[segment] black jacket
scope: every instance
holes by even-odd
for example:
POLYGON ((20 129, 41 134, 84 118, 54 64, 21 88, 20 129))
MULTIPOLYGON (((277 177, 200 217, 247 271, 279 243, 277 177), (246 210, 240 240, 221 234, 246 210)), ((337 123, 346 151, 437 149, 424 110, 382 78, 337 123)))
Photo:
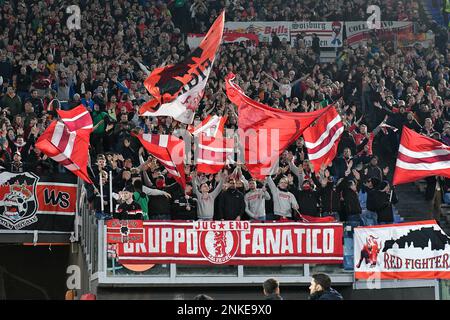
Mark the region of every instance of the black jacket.
POLYGON ((340 208, 340 197, 339 193, 333 185, 334 184, 330 182, 324 188, 320 188, 319 194, 322 208, 322 212, 327 212, 325 213, 334 212, 338 212, 340 208))
POLYGON ((244 195, 240 191, 233 189, 229 189, 222 193, 222 195, 219 200, 219 211, 217 216, 218 220, 222 219, 227 220, 235 220, 239 216, 244 219, 245 215, 245 206, 244 195))
POLYGON ((277 294, 271 294, 265 297, 267 298, 264 300, 283 300, 282 296, 281 296, 277 294))
POLYGON ((118 208, 117 213, 114 213, 114 218, 121 220, 141 220, 143 219, 142 212, 140 205, 134 201, 130 204, 124 203, 120 204, 118 208))
POLYGON ((300 214, 304 214, 310 216, 319 217, 320 215, 320 211, 318 206, 319 202, 319 193, 316 191, 303 191, 303 190, 298 193, 297 201, 299 205, 299 210, 300 214))
POLYGON ((317 292, 310 296, 310 300, 343 300, 343 298, 341 294, 334 289, 332 288, 329 289, 329 290, 317 292))
POLYGON ((159 215, 170 215, 171 213, 171 200, 166 197, 167 196, 161 195, 157 195, 159 196, 153 196, 149 197, 148 210, 148 215, 151 220, 152 216, 159 215))
POLYGON ((174 220, 197 220, 197 202, 195 197, 190 196, 187 200, 184 193, 177 198, 173 201, 172 208, 173 213, 172 218, 174 220), (190 210, 186 209, 190 206, 190 210))
POLYGON ((346 216, 347 217, 351 215, 360 215, 362 211, 359 200, 358 194, 352 190, 350 189, 345 189, 343 192, 343 196, 344 200, 343 205, 344 206, 343 210, 346 216))

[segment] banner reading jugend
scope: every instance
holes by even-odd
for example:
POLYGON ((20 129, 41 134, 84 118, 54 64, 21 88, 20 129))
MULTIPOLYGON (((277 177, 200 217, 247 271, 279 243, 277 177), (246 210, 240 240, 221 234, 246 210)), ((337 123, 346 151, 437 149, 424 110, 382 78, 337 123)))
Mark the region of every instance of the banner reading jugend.
POLYGON ((273 223, 251 223, 247 221, 214 221, 174 222, 153 221, 144 223, 144 236, 143 243, 119 243, 117 253, 119 262, 125 264, 172 263, 197 264, 219 264, 262 265, 299 264, 303 263, 330 264, 339 264, 343 262, 343 247, 342 242, 343 228, 341 223, 312 223, 308 224, 295 222, 273 223))

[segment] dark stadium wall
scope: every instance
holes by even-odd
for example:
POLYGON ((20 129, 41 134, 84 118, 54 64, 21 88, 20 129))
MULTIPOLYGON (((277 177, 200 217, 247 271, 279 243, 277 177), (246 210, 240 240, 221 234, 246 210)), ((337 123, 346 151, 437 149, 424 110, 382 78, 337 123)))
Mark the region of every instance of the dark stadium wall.
MULTIPOLYGON (((239 287, 238 286, 217 288, 209 287, 192 287, 186 288, 182 287, 160 288, 125 288, 97 287, 97 299, 112 300, 138 300, 142 299, 149 300, 192 300, 194 296, 201 293, 208 295, 217 300, 263 300, 262 287, 258 286, 246 287, 239 287)), ((355 290, 351 287, 334 287, 343 295, 345 300, 434 300, 434 287, 426 288, 413 288, 393 289, 371 290, 355 290)), ((281 283, 281 294, 285 300, 307 300, 309 295, 308 286, 283 286, 281 283)))
POLYGON ((14 244, 0 244, 0 271, 0 299, 31 299, 42 300, 49 299, 54 300, 59 299, 63 299, 66 291, 66 281, 67 277, 66 272, 70 257, 70 245, 58 246, 26 246, 14 244))

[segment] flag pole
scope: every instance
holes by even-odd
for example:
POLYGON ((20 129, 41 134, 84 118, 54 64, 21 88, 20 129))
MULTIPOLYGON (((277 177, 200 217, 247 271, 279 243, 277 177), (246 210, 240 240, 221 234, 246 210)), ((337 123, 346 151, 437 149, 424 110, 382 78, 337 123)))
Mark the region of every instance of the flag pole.
POLYGON ((101 211, 102 215, 104 214, 104 210, 103 193, 103 181, 101 172, 100 171, 99 177, 100 187, 101 207, 101 211))
POLYGON ((110 170, 109 173, 109 182, 110 198, 110 214, 112 217, 113 213, 113 200, 112 195, 113 191, 112 186, 112 170, 110 170))

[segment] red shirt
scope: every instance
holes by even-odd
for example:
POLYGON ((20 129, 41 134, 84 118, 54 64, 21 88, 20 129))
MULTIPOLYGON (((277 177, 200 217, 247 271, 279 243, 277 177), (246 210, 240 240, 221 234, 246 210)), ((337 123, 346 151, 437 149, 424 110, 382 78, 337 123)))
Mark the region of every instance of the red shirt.
MULTIPOLYGON (((352 125, 349 130, 353 137, 357 146, 359 146, 366 137, 367 139, 367 135, 364 135, 360 133, 356 132, 356 125, 352 125)), ((372 155, 372 146, 374 138, 374 134, 373 133, 374 132, 370 133, 368 137, 369 141, 367 143, 368 149, 367 154, 365 154, 365 153, 364 149, 360 151, 357 155, 368 155, 372 155)))

